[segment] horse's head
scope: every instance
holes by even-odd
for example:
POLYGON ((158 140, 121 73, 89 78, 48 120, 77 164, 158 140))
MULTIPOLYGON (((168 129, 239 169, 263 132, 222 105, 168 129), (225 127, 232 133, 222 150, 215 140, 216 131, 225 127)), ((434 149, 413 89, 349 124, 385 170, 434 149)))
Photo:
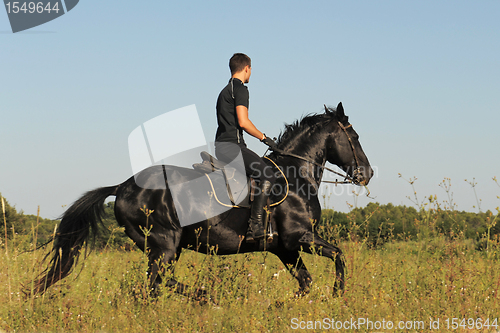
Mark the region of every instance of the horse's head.
POLYGON ((339 103, 335 111, 325 106, 326 114, 330 115, 332 119, 328 126, 329 134, 327 141, 327 146, 326 153, 327 161, 338 166, 348 174, 357 185, 367 185, 373 175, 373 171, 359 141, 359 136, 348 121, 348 117, 344 113, 342 103, 339 103))

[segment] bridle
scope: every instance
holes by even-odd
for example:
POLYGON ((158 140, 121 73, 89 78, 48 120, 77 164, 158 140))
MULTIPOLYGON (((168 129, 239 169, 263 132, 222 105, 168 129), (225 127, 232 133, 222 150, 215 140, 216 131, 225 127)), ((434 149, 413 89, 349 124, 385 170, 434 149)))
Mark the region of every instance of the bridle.
MULTIPOLYGON (((352 123, 346 126, 344 126, 339 120, 338 123, 340 127, 343 131, 347 137, 353 154, 356 166, 356 167, 353 171, 353 176, 350 180, 354 183, 356 183, 357 178, 361 176, 361 170, 359 161, 354 145, 350 136, 347 131, 347 128, 352 127, 352 123)), ((330 181, 326 181, 324 182, 328 182, 330 181)))
POLYGON ((354 145, 350 136, 347 131, 347 128, 352 127, 351 123, 345 127, 340 121, 337 121, 340 127, 346 135, 350 144, 351 150, 352 150, 356 165, 356 167, 353 172, 353 176, 352 177, 347 174, 342 174, 332 169, 318 163, 310 159, 291 153, 286 152, 280 149, 273 149, 273 151, 281 155, 291 156, 292 157, 303 160, 310 163, 323 169, 331 172, 344 178, 343 181, 334 180, 336 181, 330 181, 322 180, 321 182, 327 183, 340 184, 356 184, 356 180, 361 174, 360 166, 358 157, 355 150, 354 145))

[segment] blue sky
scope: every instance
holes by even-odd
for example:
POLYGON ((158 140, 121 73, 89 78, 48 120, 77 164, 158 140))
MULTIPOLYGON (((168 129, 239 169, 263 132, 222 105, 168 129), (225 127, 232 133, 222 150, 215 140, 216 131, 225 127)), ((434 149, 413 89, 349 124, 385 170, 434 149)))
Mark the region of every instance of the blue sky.
MULTIPOLYGON (((72 11, 53 21, 24 32, 12 34, 6 12, 0 11, 0 192, 19 210, 34 214, 39 204, 43 217, 56 218, 70 204, 86 191, 102 186, 120 183, 132 175, 127 144, 128 135, 141 123, 166 112, 195 103, 208 141, 212 140, 216 129, 215 100, 229 78, 228 59, 235 52, 246 52, 252 59, 252 77, 248 86, 250 91, 250 119, 268 136, 278 136, 285 123, 290 123, 308 113, 321 112, 324 104, 335 106, 341 101, 377 174, 369 186, 373 199, 359 197, 357 206, 373 202, 413 205, 406 197, 413 194, 411 186, 397 176, 416 177, 415 187, 420 200, 429 195, 437 195, 439 201, 447 200, 446 192, 437 185, 446 177, 451 178, 454 200, 460 210, 478 211, 472 187, 463 179, 476 180, 482 211, 500 206, 500 189, 491 178, 500 176, 499 132, 500 114, 500 20, 500 2, 496 1, 307 1, 191 1, 134 3, 121 1, 97 1, 82 0, 72 11)), ((332 194, 326 204, 330 208, 345 211, 355 202, 349 186, 332 194)), ((262 155, 266 147, 255 139, 247 138, 249 147, 262 155)))

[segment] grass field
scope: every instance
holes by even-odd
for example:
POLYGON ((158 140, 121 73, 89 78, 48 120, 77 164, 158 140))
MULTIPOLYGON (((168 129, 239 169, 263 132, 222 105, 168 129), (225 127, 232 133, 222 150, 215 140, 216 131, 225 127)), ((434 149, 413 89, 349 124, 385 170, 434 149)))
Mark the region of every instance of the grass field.
POLYGON ((313 255, 303 254, 303 258, 315 281, 310 293, 300 298, 294 297, 299 286, 273 254, 243 254, 225 257, 209 256, 187 251, 182 254, 176 269, 178 281, 205 288, 215 302, 204 305, 166 289, 156 300, 145 296, 146 262, 141 252, 112 250, 94 252, 65 280, 51 288, 44 296, 24 299, 20 284, 28 284, 41 268, 41 261, 46 250, 21 254, 14 248, 0 254, 0 278, 0 331, 15 332, 281 332, 306 330, 311 331, 336 331, 335 326, 342 331, 408 331, 412 332, 451 331, 496 331, 500 313, 499 291, 500 283, 499 246, 495 242, 488 251, 476 251, 472 241, 459 238, 448 240, 437 236, 417 241, 389 241, 376 249, 369 249, 363 240, 344 241, 339 244, 345 253, 347 269, 346 290, 342 296, 333 296, 334 266, 328 259, 313 255))

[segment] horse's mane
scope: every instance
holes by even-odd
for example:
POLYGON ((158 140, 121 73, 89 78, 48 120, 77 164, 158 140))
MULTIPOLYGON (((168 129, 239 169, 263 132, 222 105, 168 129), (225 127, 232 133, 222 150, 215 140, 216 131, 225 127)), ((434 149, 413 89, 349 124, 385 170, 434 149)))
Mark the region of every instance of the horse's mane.
POLYGON ((327 107, 329 111, 325 113, 307 114, 302 117, 291 124, 285 124, 285 129, 279 135, 277 142, 278 145, 282 144, 289 141, 293 138, 296 137, 304 131, 316 125, 322 124, 327 121, 336 119, 343 122, 346 120, 342 119, 337 119, 336 108, 327 107))

